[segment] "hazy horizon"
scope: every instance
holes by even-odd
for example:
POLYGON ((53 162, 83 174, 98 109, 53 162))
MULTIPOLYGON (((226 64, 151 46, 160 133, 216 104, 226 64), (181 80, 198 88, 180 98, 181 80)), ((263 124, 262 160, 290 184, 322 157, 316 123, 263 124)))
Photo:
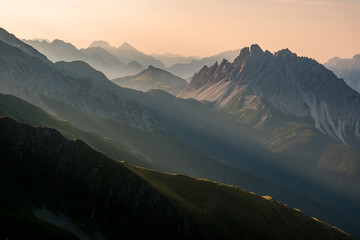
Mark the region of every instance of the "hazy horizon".
POLYGON ((255 0, 251 1, 239 0, 199 0, 195 2, 188 0, 178 0, 168 1, 154 0, 150 1, 142 0, 127 1, 117 0, 81 0, 75 1, 16 0, 4 3, 0 11, 1 27, 14 34, 20 39, 30 39, 39 38, 51 40, 60 39, 73 44, 78 48, 87 48, 94 40, 101 40, 109 42, 113 46, 120 46, 123 42, 127 42, 139 50, 147 54, 160 54, 169 53, 187 56, 197 56, 204 57, 213 55, 223 51, 238 49, 255 44, 260 44, 261 48, 272 52, 287 48, 301 56, 313 58, 322 63, 333 57, 351 58, 355 54, 360 53, 360 2, 356 0, 315 0, 255 0))

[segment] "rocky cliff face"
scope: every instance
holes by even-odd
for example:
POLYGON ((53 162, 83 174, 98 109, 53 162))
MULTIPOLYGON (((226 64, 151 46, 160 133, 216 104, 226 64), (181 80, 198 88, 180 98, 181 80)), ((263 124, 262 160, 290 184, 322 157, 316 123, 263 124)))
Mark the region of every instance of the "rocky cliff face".
POLYGON ((263 103, 284 113, 294 115, 301 118, 310 117, 314 122, 316 128, 345 144, 359 144, 360 134, 360 95, 345 84, 343 80, 339 79, 330 71, 314 60, 298 56, 287 49, 279 51, 273 54, 268 51, 263 51, 257 44, 250 47, 242 49, 239 56, 231 64, 225 60, 220 64, 217 63, 210 67, 206 66, 194 76, 190 83, 178 96, 185 98, 194 98, 200 100, 214 101, 219 108, 224 108, 240 95, 243 103, 248 102, 259 107, 263 103))
MULTIPOLYGON (((76 78, 71 74, 60 72, 58 68, 53 64, 44 64, 40 59, 30 56, 24 52, 17 48, 12 47, 0 41, 0 92, 4 94, 10 94, 19 97, 52 113, 56 114, 58 109, 54 104, 50 105, 48 100, 53 100, 67 104, 98 116, 126 122, 134 126, 148 130, 152 130, 156 128, 156 122, 146 110, 139 104, 134 101, 127 98, 120 88, 107 79, 102 74, 96 71, 86 64, 82 64, 81 70, 84 77, 88 73, 97 72, 98 74, 93 76, 76 78), (94 77, 100 74, 104 77, 100 79, 94 77)), ((75 67, 67 66, 67 68, 75 69, 79 63, 74 63, 75 67)))

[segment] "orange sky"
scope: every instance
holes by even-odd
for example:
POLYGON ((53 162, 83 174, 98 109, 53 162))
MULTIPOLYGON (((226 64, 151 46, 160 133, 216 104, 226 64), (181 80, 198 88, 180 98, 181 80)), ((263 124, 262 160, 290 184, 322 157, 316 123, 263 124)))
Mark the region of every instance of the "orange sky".
POLYGON ((50 0, 13 0, 2 2, 0 12, 0 26, 19 37, 27 39, 38 38, 46 38, 50 40, 57 38, 70 42, 80 48, 86 47, 94 40, 107 40, 111 45, 118 46, 127 41, 136 48, 146 53, 163 53, 168 52, 189 55, 209 56, 225 50, 242 48, 257 42, 263 49, 274 51, 284 48, 288 48, 302 56, 307 56, 323 62, 334 56, 351 57, 355 54, 360 52, 360 0, 50 0))

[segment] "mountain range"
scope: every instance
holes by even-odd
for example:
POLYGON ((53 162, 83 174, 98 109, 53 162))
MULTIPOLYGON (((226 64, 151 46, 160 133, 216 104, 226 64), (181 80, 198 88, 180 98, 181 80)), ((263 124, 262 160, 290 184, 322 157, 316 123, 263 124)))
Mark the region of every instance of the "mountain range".
MULTIPOLYGON (((337 226, 359 237, 360 192, 353 183, 359 181, 359 152, 356 128, 358 94, 352 90, 340 79, 313 60, 299 57, 285 49, 274 54, 262 51, 258 45, 243 49, 233 63, 226 61, 201 69, 179 95, 184 98, 195 98, 199 100, 178 98, 161 90, 151 90, 146 93, 120 87, 113 83, 103 74, 82 61, 52 63, 34 49, 31 56, 16 46, 32 48, 16 39, 0 42, 0 93, 12 95, 0 95, 0 114, 28 124, 55 128, 69 138, 80 138, 96 149, 118 160, 126 160, 133 164, 166 172, 177 172, 239 186, 262 195, 270 195, 281 201, 337 226), (342 118, 345 111, 347 118, 342 118), (39 54, 39 58, 32 55, 39 54)), ((173 196, 176 184, 167 187, 173 196)), ((9 39, 6 34, 1 39, 9 39)), ((165 189, 161 182, 160 189, 165 189)))
POLYGON ((146 68, 151 65, 155 67, 165 69, 165 65, 159 60, 151 56, 139 51, 132 46, 128 43, 124 43, 120 46, 118 48, 110 46, 110 44, 104 41, 95 41, 91 44, 90 44, 89 48, 96 47, 100 47, 108 51, 123 62, 127 64, 133 61, 137 62, 141 65, 146 68))
POLYGON ((103 48, 97 47, 91 47, 84 49, 78 49, 73 45, 71 43, 67 43, 61 40, 56 39, 52 42, 35 40, 24 40, 24 42, 35 48, 43 54, 47 56, 50 60, 54 62, 63 61, 84 61, 96 69, 101 71, 105 74, 110 78, 135 74, 144 69, 140 64, 136 62, 128 63, 126 64, 113 55, 103 48))
POLYGON ((242 49, 240 55, 231 63, 225 60, 210 67, 205 67, 194 76, 190 83, 178 96, 182 97, 215 102, 218 108, 228 108, 239 112, 241 107, 251 108, 264 111, 258 124, 261 124, 272 116, 264 108, 272 107, 284 114, 291 115, 301 118, 310 118, 318 130, 331 136, 338 141, 346 145, 360 146, 360 94, 348 87, 345 82, 338 78, 330 71, 320 64, 308 58, 300 57, 286 49, 272 54, 268 51, 263 51, 257 44, 250 47, 242 49), (234 109, 236 103, 239 109, 234 109), (326 88, 326 93, 322 90, 326 88))
POLYGON ((197 57, 184 57, 179 55, 169 54, 162 55, 158 54, 147 55, 139 51, 128 43, 124 43, 118 48, 110 46, 110 44, 104 41, 94 41, 88 48, 82 49, 78 49, 70 43, 57 39, 52 42, 44 40, 24 40, 24 42, 35 48, 54 62, 61 61, 75 61, 79 60, 84 61, 96 69, 103 72, 110 79, 122 77, 136 74, 151 66, 165 70, 175 75, 185 79, 190 78, 205 65, 211 65, 218 61, 225 59, 233 61, 238 54, 240 50, 234 50, 226 51, 210 57, 201 58, 197 57))
POLYGON ((150 55, 157 59, 158 59, 163 62, 166 68, 168 68, 176 64, 187 64, 194 60, 198 60, 201 59, 200 57, 196 56, 192 56, 188 57, 176 54, 167 53, 163 54, 154 54, 156 53, 150 55))
MULTIPOLYGON (((78 79, 73 78, 70 74, 64 74, 54 65, 48 65, 43 63, 40 59, 32 57, 19 49, 6 44, 0 41, 0 60, 1 64, 0 68, 0 92, 17 96, 22 98, 33 104, 41 107, 54 114, 59 110, 56 101, 59 101, 102 117, 108 117, 114 119, 120 119, 143 128, 149 129, 156 128, 156 122, 146 110, 142 109, 140 105, 130 100, 125 98, 121 92, 114 92, 113 86, 117 86, 107 79, 102 73, 98 73, 106 81, 101 81, 84 76, 78 79), (17 72, 12 70, 17 68, 17 72)), ((82 65, 88 65, 84 62, 82 65)))
POLYGON ((336 57, 331 59, 323 65, 326 67, 330 70, 332 70, 339 78, 343 78, 346 83, 352 88, 358 92, 360 92, 360 54, 358 54, 353 56, 353 58, 349 59, 343 59, 336 57))

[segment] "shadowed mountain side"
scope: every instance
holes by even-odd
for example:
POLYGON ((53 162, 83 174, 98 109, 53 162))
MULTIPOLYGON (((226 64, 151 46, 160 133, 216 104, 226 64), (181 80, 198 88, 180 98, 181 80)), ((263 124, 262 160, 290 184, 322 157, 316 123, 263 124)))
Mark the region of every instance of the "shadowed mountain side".
POLYGON ((176 96, 185 86, 188 83, 183 79, 178 77, 168 72, 158 68, 152 67, 154 66, 149 66, 149 68, 143 71, 136 75, 113 79, 112 81, 121 87, 129 88, 137 90, 146 92, 152 89, 158 89, 163 90, 172 94, 176 96))
POLYGON ((318 221, 300 212, 279 203, 269 198, 263 198, 233 187, 207 181, 202 181, 179 175, 168 175, 137 168, 111 160, 101 153, 94 151, 81 141, 68 141, 53 129, 31 127, 3 117, 0 121, 1 128, 5 130, 0 133, 1 169, 1 193, 1 234, 3 238, 24 237, 32 233, 32 229, 16 230, 20 227, 7 219, 20 219, 27 224, 35 225, 39 229, 48 229, 40 238, 45 239, 53 235, 58 236, 59 229, 67 225, 66 229, 78 237, 116 239, 121 238, 136 239, 144 237, 152 237, 160 239, 224 239, 236 239, 240 237, 250 239, 325 239, 352 239, 350 236, 329 225, 318 221), (49 229, 48 225, 57 225, 58 228, 49 229), (23 200, 19 202, 19 195, 23 200), (17 192, 12 191, 15 187, 17 192))
MULTIPOLYGON (((162 91, 153 90, 144 95, 134 91, 134 97, 146 105, 160 124, 165 127, 184 142, 205 153, 215 157, 231 165, 236 166, 268 181, 291 189, 322 202, 330 204, 334 208, 342 209, 349 220, 351 215, 350 225, 360 223, 357 219, 359 211, 358 201, 359 197, 359 191, 353 183, 359 181, 357 173, 352 175, 337 172, 337 168, 319 168, 317 160, 308 157, 302 158, 309 151, 304 151, 301 156, 293 156, 283 152, 274 153, 259 141, 264 136, 261 130, 252 128, 245 124, 235 123, 230 115, 221 112, 212 110, 206 105, 193 100, 184 100, 178 99, 162 91)), ((317 129, 312 129, 318 137, 314 144, 322 143, 325 148, 319 152, 325 151, 329 153, 334 150, 342 152, 341 149, 331 148, 332 144, 336 144, 333 139, 322 134, 317 129)), ((351 227, 352 231, 356 232, 358 227, 351 227)))
MULTIPOLYGON (((244 189, 263 195, 271 195, 280 200, 305 211, 311 213, 321 219, 325 219, 334 223, 341 222, 346 222, 341 215, 334 210, 310 199, 307 199, 293 192, 277 186, 269 184, 247 173, 217 161, 174 139, 164 137, 160 135, 145 132, 120 123, 94 117, 80 112, 76 113, 77 126, 83 129, 95 130, 104 137, 94 133, 73 128, 67 121, 60 121, 50 116, 38 108, 31 105, 18 98, 7 95, 0 95, 0 116, 8 116, 18 121, 33 125, 50 127, 56 129, 69 139, 78 138, 84 141, 92 147, 107 154, 115 159, 123 161, 140 166, 168 172, 178 172, 197 177, 214 180, 238 186, 244 189)), ((71 115, 76 115, 74 110, 71 115)))
POLYGON ((286 197, 296 202, 295 199, 300 197, 291 192, 276 186, 273 186, 247 173, 222 163, 174 139, 168 138, 161 135, 147 132, 136 129, 118 122, 98 118, 75 110, 68 107, 68 112, 64 111, 64 116, 72 115, 76 117, 77 121, 70 119, 73 124, 89 131, 85 131, 75 128, 68 122, 63 120, 59 120, 49 115, 42 110, 20 99, 10 95, 0 95, 0 116, 7 116, 19 121, 32 125, 48 127, 54 128, 61 132, 64 136, 70 139, 77 138, 84 141, 94 148, 107 154, 115 159, 133 164, 163 171, 178 172, 201 178, 205 178, 223 182, 239 186, 262 195, 271 194, 277 197, 285 200, 286 197), (94 130, 101 135, 93 133, 89 130, 94 130), (162 148, 162 152, 157 150, 162 148))
MULTIPOLYGON (((94 151, 84 143, 78 140, 69 141, 64 138, 55 130, 46 128, 36 128, 21 124, 6 118, 0 120, 0 126, 9 129, 0 133, 1 169, 0 180, 6 185, 1 185, 0 238, 24 238, 33 233, 33 229, 23 229, 21 225, 13 225, 8 219, 22 220, 26 224, 31 223, 39 228, 47 229, 47 223, 72 232, 80 239, 137 239, 145 237, 164 239, 192 239, 199 235, 198 228, 194 222, 185 217, 163 196, 155 190, 146 182, 131 172, 128 168, 98 152, 94 151)), ((50 235, 41 239, 53 239, 50 235)))

